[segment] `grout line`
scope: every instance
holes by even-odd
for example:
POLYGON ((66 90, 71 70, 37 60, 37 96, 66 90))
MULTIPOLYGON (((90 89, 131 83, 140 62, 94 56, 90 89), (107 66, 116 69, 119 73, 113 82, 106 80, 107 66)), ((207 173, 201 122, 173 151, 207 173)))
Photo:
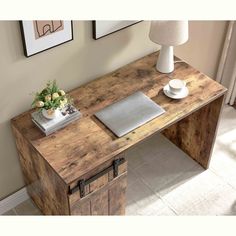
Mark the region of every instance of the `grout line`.
POLYGON ((16 216, 17 215, 18 215, 16 210, 17 209, 13 208, 12 209, 16 216))
POLYGON ((136 176, 138 176, 139 179, 150 191, 162 201, 164 205, 170 209, 170 210, 174 212, 174 214, 179 215, 177 211, 173 208, 173 206, 167 203, 158 193, 158 192, 151 188, 151 187, 141 176, 140 178, 135 172, 136 176))
POLYGON ((179 215, 178 211, 167 201, 161 196, 160 197, 161 199, 165 205, 169 208, 177 215, 179 215))
MULTIPOLYGON (((141 176, 136 173, 135 173, 137 177, 138 175, 140 180, 140 181, 145 184, 146 187, 159 198, 161 199, 164 205, 165 205, 173 211, 176 215, 180 215, 180 214, 168 201, 164 200, 164 199, 159 193, 159 191, 152 188, 151 185, 147 184, 149 183, 145 181, 146 180, 141 177, 141 176)), ((186 171, 189 171, 197 167, 195 166, 200 164, 195 163, 197 164, 195 165, 190 168, 186 169, 186 171)), ((180 174, 175 178, 173 179, 175 180, 179 180, 177 179, 183 175, 181 174, 180 174)), ((193 176, 193 178, 197 176, 199 174, 197 174, 193 176)), ((173 191, 173 190, 174 189, 170 190, 173 191)), ((204 169, 203 172, 205 171, 204 169)), ((132 171, 134 172, 136 171, 132 171)))
POLYGON ((17 210, 15 209, 17 208, 13 208, 17 216, 18 215, 22 215, 20 214, 19 214, 17 210))
MULTIPOLYGON (((131 170, 136 177, 137 177, 137 181, 139 180, 141 183, 145 185, 152 194, 160 199, 164 206, 165 206, 169 209, 176 215, 178 215, 178 214, 175 209, 174 209, 167 204, 166 203, 166 202, 162 200, 164 199, 157 194, 156 193, 146 182, 143 178, 132 169, 133 170, 131 170)), ((137 205, 138 205, 137 201, 133 200, 132 201, 137 205)), ((137 212, 133 212, 134 215, 138 213, 137 212)), ((135 184, 135 183, 136 182, 132 183, 135 184)))

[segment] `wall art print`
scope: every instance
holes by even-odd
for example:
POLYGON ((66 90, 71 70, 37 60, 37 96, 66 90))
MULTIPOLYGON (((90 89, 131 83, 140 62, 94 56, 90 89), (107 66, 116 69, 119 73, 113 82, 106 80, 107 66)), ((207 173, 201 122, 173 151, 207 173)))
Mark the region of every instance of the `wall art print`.
POLYGON ((118 31, 123 29, 140 22, 141 21, 133 21, 125 20, 115 21, 101 20, 99 21, 93 21, 93 37, 94 39, 98 39, 106 36, 112 33, 114 33, 118 31))
POLYGON ((52 20, 36 20, 32 21, 21 21, 20 24, 23 43, 25 56, 28 57, 57 46, 67 42, 73 40, 73 28, 72 21, 52 20))

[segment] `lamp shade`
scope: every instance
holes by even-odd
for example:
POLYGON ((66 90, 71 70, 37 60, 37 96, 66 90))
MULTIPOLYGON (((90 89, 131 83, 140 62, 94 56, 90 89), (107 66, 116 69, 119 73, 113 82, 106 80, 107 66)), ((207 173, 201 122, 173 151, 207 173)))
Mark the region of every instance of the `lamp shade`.
POLYGON ((188 21, 152 21, 151 24, 149 36, 150 40, 157 44, 169 46, 175 46, 180 45, 184 43, 188 40, 188 21))

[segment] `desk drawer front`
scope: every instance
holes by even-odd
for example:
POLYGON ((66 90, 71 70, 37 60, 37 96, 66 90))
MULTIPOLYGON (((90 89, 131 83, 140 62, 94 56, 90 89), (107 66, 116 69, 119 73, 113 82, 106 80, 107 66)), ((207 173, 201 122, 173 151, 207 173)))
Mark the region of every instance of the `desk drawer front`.
POLYGON ((125 196, 127 181, 127 162, 123 159, 119 159, 120 163, 117 169, 117 174, 115 175, 112 167, 109 171, 109 166, 101 171, 88 180, 84 180, 85 183, 83 192, 81 195, 81 188, 73 188, 76 190, 69 195, 71 215, 117 215, 125 213, 125 196))

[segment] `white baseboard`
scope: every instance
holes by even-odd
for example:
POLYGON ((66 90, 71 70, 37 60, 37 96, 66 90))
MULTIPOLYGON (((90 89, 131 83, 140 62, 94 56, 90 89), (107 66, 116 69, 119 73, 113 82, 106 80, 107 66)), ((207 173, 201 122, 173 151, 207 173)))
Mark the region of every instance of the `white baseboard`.
POLYGON ((21 189, 20 190, 6 198, 0 201, 0 215, 1 215, 6 212, 17 206, 19 204, 23 202, 28 199, 29 199, 29 196, 27 192, 26 187, 21 189))

